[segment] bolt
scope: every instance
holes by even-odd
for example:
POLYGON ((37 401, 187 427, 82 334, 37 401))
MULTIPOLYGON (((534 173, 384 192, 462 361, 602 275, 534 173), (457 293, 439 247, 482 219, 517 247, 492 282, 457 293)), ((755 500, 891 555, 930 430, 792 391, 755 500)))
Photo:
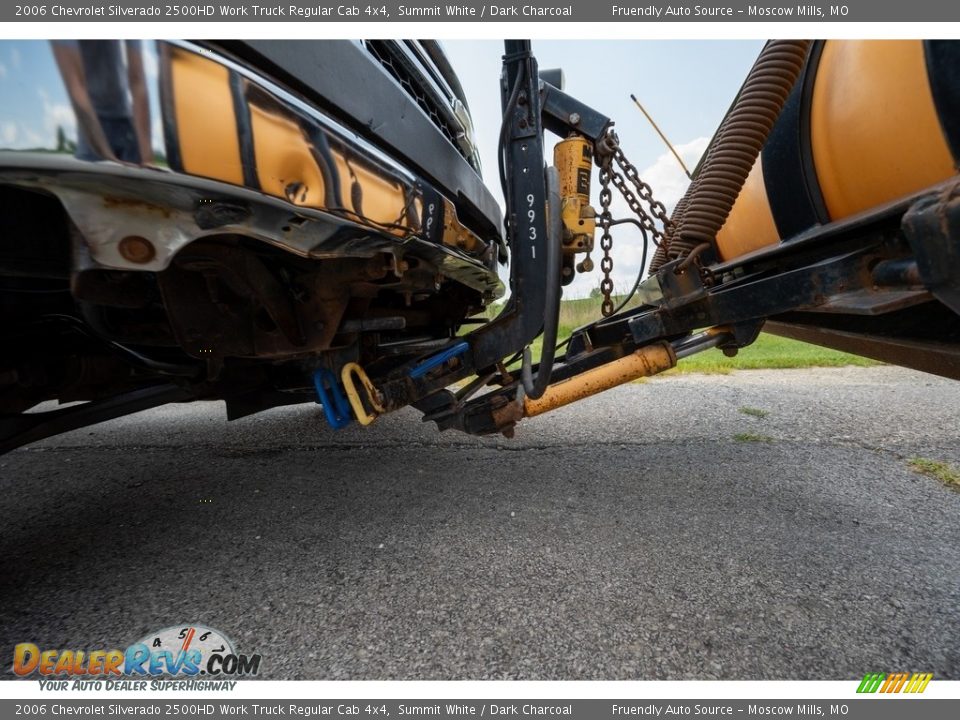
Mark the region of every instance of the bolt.
POLYGON ((156 256, 156 251, 152 243, 145 238, 138 236, 127 236, 120 240, 118 244, 118 250, 121 256, 127 261, 138 264, 143 264, 152 260, 156 256))
POLYGON ((581 119, 579 113, 574 112, 569 115, 568 119, 571 125, 578 125, 581 119))

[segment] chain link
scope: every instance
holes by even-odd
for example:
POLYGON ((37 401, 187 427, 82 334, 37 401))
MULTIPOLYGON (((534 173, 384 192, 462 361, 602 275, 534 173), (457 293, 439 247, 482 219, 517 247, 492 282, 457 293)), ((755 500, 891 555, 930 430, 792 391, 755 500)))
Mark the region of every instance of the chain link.
POLYGON ((639 172, 633 164, 627 160, 620 148, 617 145, 614 154, 614 159, 623 171, 626 178, 631 181, 640 197, 647 205, 653 217, 647 214, 636 200, 619 175, 615 175, 614 182, 635 214, 640 218, 641 222, 651 234, 657 246, 661 243, 665 235, 669 235, 672 229, 672 223, 664 205, 653 197, 652 188, 639 177, 639 172), (659 230, 653 222, 653 218, 660 220, 663 230, 659 230))
POLYGON ((601 164, 599 175, 601 187, 600 197, 601 213, 599 217, 599 223, 602 229, 600 244, 603 255, 599 266, 604 276, 600 284, 600 289, 603 299, 601 309, 603 316, 607 317, 612 314, 614 307, 612 300, 613 286, 611 275, 613 267, 611 252, 613 243, 610 231, 612 216, 610 209, 612 198, 610 187, 611 175, 609 163, 601 164))
POLYGON ((614 306, 612 299, 613 283, 611 276, 613 267, 610 227, 613 220, 610 208, 612 202, 611 183, 616 187, 644 229, 658 246, 664 241, 664 236, 672 233, 672 224, 663 203, 654 198, 651 187, 641 179, 636 168, 625 156, 619 146, 619 139, 614 131, 610 130, 605 138, 598 143, 596 150, 601 188, 600 197, 601 212, 598 219, 602 232, 600 246, 603 251, 600 267, 604 275, 599 287, 603 298, 601 309, 604 318, 613 314, 614 306), (627 179, 634 186, 635 192, 627 185, 627 179), (660 221, 663 231, 656 225, 655 219, 660 221), (621 172, 614 167, 614 162, 621 172))

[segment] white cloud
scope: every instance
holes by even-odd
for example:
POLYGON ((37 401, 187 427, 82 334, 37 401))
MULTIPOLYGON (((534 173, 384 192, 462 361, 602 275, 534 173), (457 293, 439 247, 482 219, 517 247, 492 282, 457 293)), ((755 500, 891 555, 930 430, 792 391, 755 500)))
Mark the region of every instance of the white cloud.
POLYGON ((68 137, 76 137, 76 118, 70 103, 52 101, 47 93, 42 88, 37 90, 43 104, 44 114, 44 129, 49 133, 51 137, 55 137, 57 127, 62 128, 68 137))
POLYGON ((6 78, 7 74, 7 70, 6 66, 2 63, 0 63, 0 79, 2 79, 6 78))
POLYGON ((16 143, 18 132, 17 124, 13 122, 5 122, 0 128, 0 140, 7 146, 12 146, 16 143))
POLYGON ((54 130, 59 126, 65 129, 72 128, 75 123, 73 111, 69 104, 61 103, 56 104, 52 103, 44 106, 44 120, 46 128, 54 130))
POLYGON ((26 124, 11 121, 9 122, 0 123, 0 147, 7 149, 32 149, 40 147, 49 147, 49 142, 44 140, 42 136, 26 124))
MULTIPOLYGON (((640 172, 640 176, 651 186, 655 197, 665 204, 669 214, 688 187, 689 181, 676 159, 670 152, 666 151, 649 167, 640 172)), ((706 137, 699 137, 689 142, 674 147, 685 163, 691 169, 696 166, 707 147, 710 139, 706 137)))
POLYGON ((45 142, 43 137, 38 133, 28 128, 25 128, 25 139, 21 141, 21 146, 32 148, 43 147, 45 142))
POLYGON ((11 63, 14 69, 19 69, 21 65, 21 56, 18 48, 14 46, 11 49, 10 55, 11 59, 11 63))

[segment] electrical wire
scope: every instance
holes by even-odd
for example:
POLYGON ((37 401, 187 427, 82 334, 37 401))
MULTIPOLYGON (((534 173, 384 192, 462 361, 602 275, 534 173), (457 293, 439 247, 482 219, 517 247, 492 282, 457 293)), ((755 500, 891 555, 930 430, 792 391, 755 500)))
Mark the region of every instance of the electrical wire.
MULTIPOLYGON (((630 217, 611 221, 610 226, 621 224, 633 224, 637 226, 643 237, 641 264, 634 283, 631 289, 627 295, 613 311, 610 315, 615 315, 625 308, 635 295, 643 279, 644 270, 646 266, 648 254, 648 245, 651 241, 646 229, 637 221, 630 217)), ((555 352, 569 344, 572 339, 572 334, 558 343, 555 347, 555 352)), ((585 326, 585 329, 596 326, 601 320, 597 320, 585 326)), ((559 357, 560 361, 565 360, 565 357, 559 357)), ((652 240, 653 244, 657 245, 656 240, 652 240)))
POLYGON ((644 272, 647 262, 649 237, 645 228, 631 218, 611 222, 610 225, 629 223, 635 223, 640 230, 643 237, 641 263, 634 284, 624 300, 614 309, 611 315, 615 315, 625 308, 635 295, 642 281, 644 272))
MULTIPOLYGON (((526 66, 524 65, 517 75, 511 92, 504 110, 499 136, 500 155, 498 165, 499 177, 504 198, 509 198, 510 187, 505 165, 505 149, 507 141, 507 136, 510 125, 510 118, 516 108, 525 73, 526 66)), ((504 218, 505 227, 509 228, 509 213, 505 213, 504 218)))

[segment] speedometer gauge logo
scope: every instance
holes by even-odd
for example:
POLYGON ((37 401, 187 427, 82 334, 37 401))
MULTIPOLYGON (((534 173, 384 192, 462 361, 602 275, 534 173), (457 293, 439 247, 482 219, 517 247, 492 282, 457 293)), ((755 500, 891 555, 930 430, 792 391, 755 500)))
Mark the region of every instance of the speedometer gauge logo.
POLYGON ((222 632, 200 624, 185 624, 165 628, 147 635, 128 649, 126 659, 126 667, 135 673, 152 675, 163 674, 175 676, 182 675, 254 675, 258 672, 260 655, 247 656, 237 654, 231 640, 222 632))
POLYGON ((151 652, 164 651, 169 651, 175 656, 179 653, 185 654, 191 651, 199 651, 202 658, 208 658, 215 653, 223 655, 236 655, 234 647, 231 641, 220 631, 201 625, 183 625, 167 627, 155 633, 151 633, 139 640, 137 644, 147 645, 151 652))

